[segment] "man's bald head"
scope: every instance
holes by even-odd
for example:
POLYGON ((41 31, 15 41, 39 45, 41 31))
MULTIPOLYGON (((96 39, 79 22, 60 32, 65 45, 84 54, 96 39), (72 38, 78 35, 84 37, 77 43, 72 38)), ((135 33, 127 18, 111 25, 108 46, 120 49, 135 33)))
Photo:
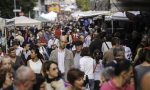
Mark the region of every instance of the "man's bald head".
POLYGON ((67 40, 65 36, 60 36, 60 41, 59 45, 60 43, 60 48, 63 49, 65 49, 67 42, 67 40))
POLYGON ((24 83, 25 82, 33 76, 35 76, 34 72, 28 67, 24 66, 22 66, 18 68, 16 72, 16 76, 15 81, 18 83, 24 83))
POLYGON ((141 90, 150 90, 150 81, 149 83, 150 79, 150 72, 146 73, 143 77, 141 81, 141 90))

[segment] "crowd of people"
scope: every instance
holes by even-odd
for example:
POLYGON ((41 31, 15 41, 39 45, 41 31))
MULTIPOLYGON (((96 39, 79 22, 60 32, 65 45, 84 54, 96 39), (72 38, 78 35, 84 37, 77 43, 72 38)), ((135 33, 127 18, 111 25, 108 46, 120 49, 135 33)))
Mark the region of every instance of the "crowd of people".
POLYGON ((1 34, 0 62, 0 90, 150 90, 150 85, 149 81, 150 77, 150 38, 149 34, 144 34, 134 31, 131 33, 126 33, 116 32, 112 34, 108 33, 102 30, 101 26, 97 26, 93 23, 87 27, 87 25, 81 25, 77 22, 72 21, 68 21, 66 24, 57 23, 52 26, 48 26, 41 29, 34 27, 16 27, 15 30, 10 30, 6 38, 1 34), (7 42, 8 48, 8 53, 6 53, 5 46, 7 42))

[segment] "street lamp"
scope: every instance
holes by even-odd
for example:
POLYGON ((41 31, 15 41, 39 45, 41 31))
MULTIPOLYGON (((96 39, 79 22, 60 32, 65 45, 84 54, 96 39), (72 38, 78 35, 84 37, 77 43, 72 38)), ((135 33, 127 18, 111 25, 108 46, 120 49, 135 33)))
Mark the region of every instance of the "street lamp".
MULTIPOLYGON (((16 0, 14 0, 14 10, 16 10, 16 0)), ((16 18, 16 11, 14 11, 15 16, 16 18)))

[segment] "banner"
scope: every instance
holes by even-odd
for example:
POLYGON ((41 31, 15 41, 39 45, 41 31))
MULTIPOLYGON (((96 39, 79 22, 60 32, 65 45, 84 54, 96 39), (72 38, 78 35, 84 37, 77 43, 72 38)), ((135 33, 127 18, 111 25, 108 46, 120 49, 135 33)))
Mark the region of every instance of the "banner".
POLYGON ((60 5, 57 3, 51 3, 53 4, 48 5, 48 12, 52 12, 51 11, 59 13, 60 11, 60 5))

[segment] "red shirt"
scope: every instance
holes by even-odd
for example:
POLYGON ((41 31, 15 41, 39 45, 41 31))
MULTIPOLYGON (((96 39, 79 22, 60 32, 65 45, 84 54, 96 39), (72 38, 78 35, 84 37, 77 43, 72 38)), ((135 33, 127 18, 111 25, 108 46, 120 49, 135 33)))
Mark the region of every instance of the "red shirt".
POLYGON ((54 34, 57 39, 59 39, 61 35, 61 30, 60 29, 56 29, 54 34))
POLYGON ((117 87, 113 82, 114 81, 110 80, 109 81, 103 84, 102 85, 100 89, 101 90, 134 90, 134 87, 129 84, 125 84, 122 88, 117 87))
POLYGON ((39 39, 40 43, 47 43, 46 39, 44 37, 40 37, 39 39))

